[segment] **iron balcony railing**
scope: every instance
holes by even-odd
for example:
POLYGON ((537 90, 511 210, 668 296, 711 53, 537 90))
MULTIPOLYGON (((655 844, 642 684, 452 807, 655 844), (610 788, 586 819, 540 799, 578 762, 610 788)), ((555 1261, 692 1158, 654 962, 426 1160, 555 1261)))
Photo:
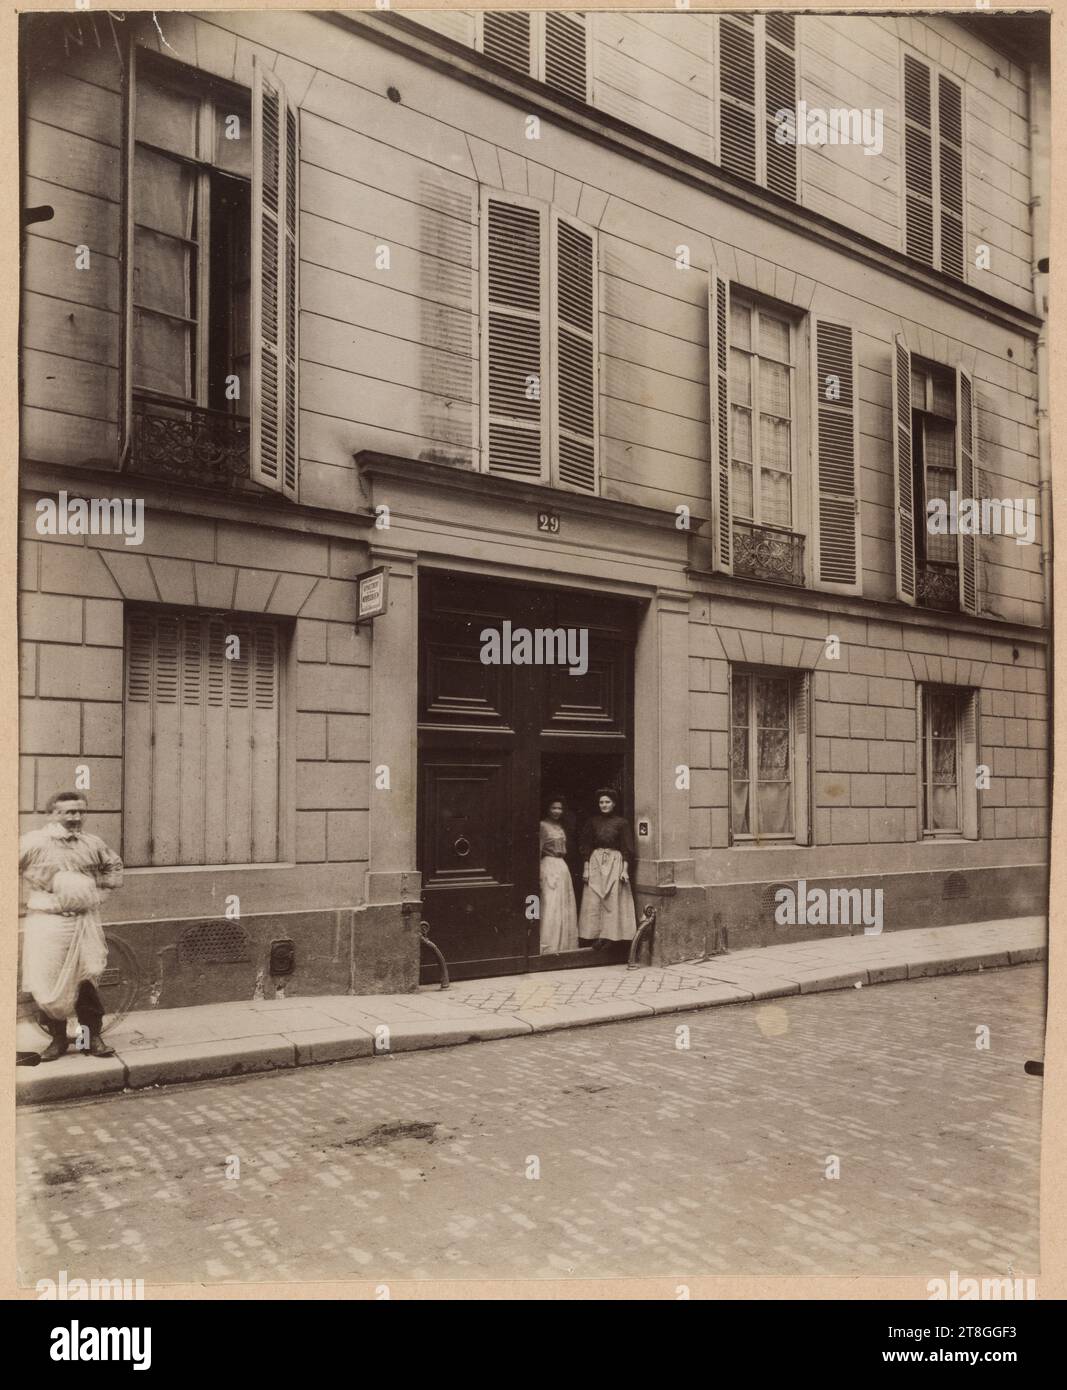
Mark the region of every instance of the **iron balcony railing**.
POLYGON ((804 585, 804 537, 799 534, 736 520, 733 525, 733 571, 735 575, 793 585, 804 585))
POLYGON ((134 398, 130 466, 135 472, 171 481, 221 488, 233 488, 249 476, 249 421, 224 412, 195 406, 175 405, 134 398))
POLYGON ((949 611, 957 611, 960 605, 959 574, 956 564, 919 559, 917 566, 917 598, 920 605, 934 609, 949 611))

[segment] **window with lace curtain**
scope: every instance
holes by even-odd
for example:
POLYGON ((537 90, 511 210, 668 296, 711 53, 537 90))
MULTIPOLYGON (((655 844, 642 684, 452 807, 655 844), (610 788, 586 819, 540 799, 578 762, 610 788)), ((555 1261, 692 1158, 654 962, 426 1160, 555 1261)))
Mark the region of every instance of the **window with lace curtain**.
POLYGON ((922 836, 929 838, 946 837, 978 838, 978 802, 976 769, 978 765, 978 700, 976 691, 927 682, 919 687, 919 735, 921 747, 922 836))
POLYGON ((733 667, 730 674, 731 700, 731 836, 734 841, 790 840, 805 843, 808 838, 808 728, 809 679, 807 672, 787 672, 733 667))

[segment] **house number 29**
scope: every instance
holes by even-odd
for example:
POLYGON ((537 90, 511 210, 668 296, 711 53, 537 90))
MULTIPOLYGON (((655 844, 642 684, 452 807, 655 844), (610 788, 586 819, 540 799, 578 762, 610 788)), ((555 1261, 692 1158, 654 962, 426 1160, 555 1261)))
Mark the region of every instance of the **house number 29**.
POLYGON ((550 511, 539 511, 537 519, 537 531, 553 534, 559 533, 560 529, 560 519, 557 513, 550 511))

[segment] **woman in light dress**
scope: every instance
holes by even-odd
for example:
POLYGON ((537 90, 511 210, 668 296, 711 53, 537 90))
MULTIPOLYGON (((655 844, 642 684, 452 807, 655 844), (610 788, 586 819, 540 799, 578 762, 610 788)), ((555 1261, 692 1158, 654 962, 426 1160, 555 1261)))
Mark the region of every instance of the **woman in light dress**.
POLYGON ((541 934, 540 953, 556 954, 578 950, 577 910, 570 872, 567 862, 567 836, 563 824, 564 804, 561 798, 555 798, 546 805, 544 818, 540 821, 540 854, 541 934))
POLYGON ((630 882, 630 873, 635 860, 634 838, 629 822, 617 812, 619 797, 614 788, 602 788, 597 792, 598 812, 585 823, 579 844, 583 867, 584 886, 579 923, 579 937, 596 942, 632 940, 636 931, 636 916, 630 882))

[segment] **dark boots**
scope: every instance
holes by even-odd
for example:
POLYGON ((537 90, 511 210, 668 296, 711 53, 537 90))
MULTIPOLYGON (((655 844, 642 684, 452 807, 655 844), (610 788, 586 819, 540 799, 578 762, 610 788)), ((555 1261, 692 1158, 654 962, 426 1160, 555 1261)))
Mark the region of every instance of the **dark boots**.
MULTIPOLYGON (((114 1057, 115 1051, 101 1038, 104 1013, 103 1005, 95 986, 89 981, 84 981, 80 986, 75 1006, 79 1024, 88 1034, 88 1046, 79 1043, 76 1049, 98 1058, 114 1057)), ((41 1062, 50 1062, 66 1054, 69 1048, 66 1020, 57 1020, 41 1012, 38 1017, 38 1022, 51 1036, 51 1041, 40 1057, 41 1062)))
POLYGON ((37 1021, 42 1028, 50 1034, 51 1041, 39 1058, 41 1062, 49 1062, 57 1059, 65 1054, 68 1050, 67 1025, 65 1019, 57 1020, 46 1014, 40 1013, 37 1021))

